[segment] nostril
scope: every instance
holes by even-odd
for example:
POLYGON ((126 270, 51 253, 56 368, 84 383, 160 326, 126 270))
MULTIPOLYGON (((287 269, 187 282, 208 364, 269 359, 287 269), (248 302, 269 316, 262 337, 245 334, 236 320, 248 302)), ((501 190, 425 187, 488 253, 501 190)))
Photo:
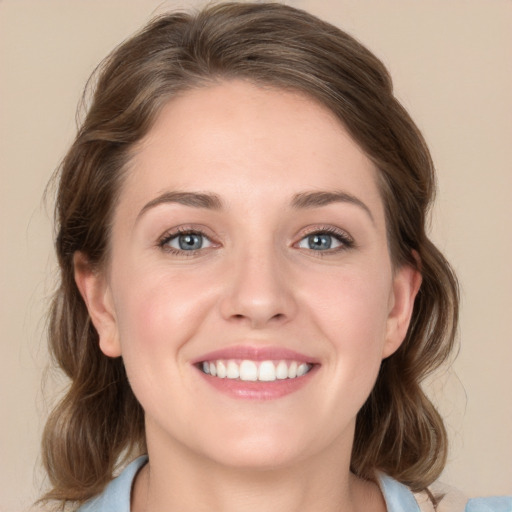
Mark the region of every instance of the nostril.
POLYGON ((219 311, 223 319, 240 324, 246 322, 254 328, 259 328, 270 322, 274 324, 284 322, 293 317, 296 304, 293 296, 286 286, 273 282, 272 287, 265 282, 260 286, 253 282, 243 281, 243 283, 227 289, 219 304, 219 311))

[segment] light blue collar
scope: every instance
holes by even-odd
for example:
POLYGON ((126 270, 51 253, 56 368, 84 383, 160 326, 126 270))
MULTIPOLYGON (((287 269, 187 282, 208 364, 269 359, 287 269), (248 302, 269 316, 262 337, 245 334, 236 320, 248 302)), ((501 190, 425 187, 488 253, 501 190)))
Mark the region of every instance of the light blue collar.
MULTIPOLYGON (((132 485, 137 473, 148 461, 148 456, 141 456, 129 464, 120 475, 109 483, 103 493, 82 505, 77 512, 130 512, 130 505, 132 485)), ((378 472, 377 481, 385 500, 388 512, 421 512, 412 492, 409 488, 383 473, 378 472)), ((477 498, 469 500, 465 510, 469 512, 512 512, 512 496, 505 497, 477 498)))
POLYGON ((381 472, 377 472, 377 477, 378 483, 385 500, 388 512, 421 512, 418 504, 409 488, 397 481, 381 472))
MULTIPOLYGON (((131 491, 133 482, 138 471, 148 462, 148 456, 141 456, 129 464, 122 472, 119 476, 110 482, 102 494, 90 500, 81 507, 78 512, 130 512, 131 491)), ((388 512, 421 512, 410 490, 402 484, 382 473, 378 473, 378 482, 386 502, 388 512)))
POLYGON ((112 480, 101 494, 90 500, 80 507, 77 512, 130 512, 131 492, 133 482, 137 473, 148 460, 148 456, 141 456, 134 460, 123 470, 119 476, 112 480))

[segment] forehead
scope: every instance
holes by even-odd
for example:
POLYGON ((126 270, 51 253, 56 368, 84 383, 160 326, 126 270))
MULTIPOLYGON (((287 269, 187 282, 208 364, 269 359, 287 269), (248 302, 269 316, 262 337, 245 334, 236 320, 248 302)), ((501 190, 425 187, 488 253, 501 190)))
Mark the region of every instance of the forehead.
MULTIPOLYGON (((121 200, 128 198, 132 210, 167 190, 209 191, 225 198, 227 203, 260 203, 263 197, 267 206, 284 200, 299 192, 313 190, 339 190, 355 195, 378 210, 382 210, 379 192, 376 183, 376 169, 334 114, 318 102, 302 93, 254 85, 243 81, 231 81, 187 91, 172 99, 165 105, 151 129, 134 151, 121 195, 121 200)), ((378 211, 374 213, 378 218, 382 212, 378 211)))

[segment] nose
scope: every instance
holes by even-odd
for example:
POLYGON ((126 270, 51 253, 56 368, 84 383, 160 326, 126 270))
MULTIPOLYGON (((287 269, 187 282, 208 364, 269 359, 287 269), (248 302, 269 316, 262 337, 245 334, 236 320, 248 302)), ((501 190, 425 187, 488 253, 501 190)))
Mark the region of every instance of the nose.
POLYGON ((253 329, 261 329, 273 325, 283 324, 289 321, 296 314, 297 306, 293 292, 293 281, 286 271, 286 263, 270 251, 264 254, 260 252, 240 254, 230 267, 227 273, 229 275, 220 305, 221 314, 225 320, 232 322, 245 323, 253 329))

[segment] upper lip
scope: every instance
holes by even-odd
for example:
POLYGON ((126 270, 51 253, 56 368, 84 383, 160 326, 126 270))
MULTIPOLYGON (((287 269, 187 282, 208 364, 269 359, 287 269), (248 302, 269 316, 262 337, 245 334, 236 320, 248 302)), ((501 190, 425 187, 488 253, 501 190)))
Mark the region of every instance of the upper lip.
POLYGON ((193 360, 191 364, 197 364, 205 361, 224 360, 236 360, 234 359, 245 360, 262 361, 269 360, 290 360, 313 364, 319 363, 317 359, 289 349, 281 347, 270 347, 268 346, 262 347, 247 345, 238 345, 209 352, 193 360))

